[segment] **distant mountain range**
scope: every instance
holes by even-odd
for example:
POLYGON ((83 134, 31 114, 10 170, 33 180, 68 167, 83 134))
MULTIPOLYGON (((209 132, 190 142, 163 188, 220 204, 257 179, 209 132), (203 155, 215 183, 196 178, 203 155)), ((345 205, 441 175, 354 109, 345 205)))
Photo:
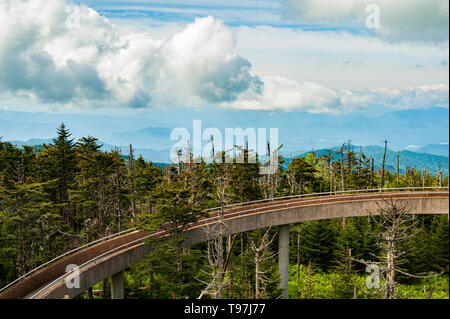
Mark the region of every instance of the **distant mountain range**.
MULTIPOLYGON (((113 115, 115 113, 98 114, 88 111, 84 114, 52 113, 36 113, 0 110, 0 136, 5 140, 13 140, 16 145, 37 145, 51 142, 60 123, 65 122, 75 140, 88 135, 94 136, 103 142, 103 150, 109 151, 117 147, 126 156, 129 152, 129 144, 133 145, 136 154, 154 162, 169 163, 170 149, 176 143, 170 140, 170 134, 173 128, 183 127, 192 132, 192 120, 201 120, 203 129, 211 127, 217 128, 222 132, 227 128, 279 128, 279 143, 284 145, 281 152, 285 158, 291 158, 305 153, 310 150, 325 150, 334 145, 341 145, 350 139, 353 144, 362 145, 382 145, 382 141, 388 139, 391 150, 403 150, 401 156, 401 169, 404 170, 405 165, 420 168, 424 167, 433 172, 437 170, 437 165, 441 163, 443 170, 448 170, 449 108, 432 107, 427 109, 392 111, 383 113, 357 112, 336 115, 326 114, 312 114, 304 112, 266 112, 234 110, 215 108, 203 108, 199 110, 185 108, 149 109, 137 114, 125 116, 113 115)), ((381 163, 382 148, 375 146, 368 146, 363 148, 367 156, 374 158, 376 163, 381 163)), ((388 167, 395 167, 396 151, 389 151, 387 162, 388 167)))
MULTIPOLYGON (((169 157, 169 149, 163 150, 156 150, 144 148, 135 148, 133 145, 133 150, 136 158, 141 155, 144 159, 152 161, 156 163, 166 163, 170 162, 169 157)), ((25 145, 32 146, 36 146, 40 147, 44 144, 49 144, 53 142, 53 139, 32 139, 25 141, 9 141, 14 145, 21 147, 25 145)), ((118 146, 109 144, 99 141, 98 144, 102 145, 102 150, 106 152, 118 149, 125 157, 129 155, 130 147, 129 145, 123 146, 118 146)))
POLYGON ((49 138, 53 137, 59 124, 63 121, 76 139, 89 135, 94 136, 110 145, 127 145, 131 143, 137 148, 164 151, 174 144, 170 139, 170 132, 175 128, 180 127, 192 130, 193 120, 201 120, 203 129, 210 127, 218 128, 222 132, 227 128, 279 128, 279 143, 284 144, 283 151, 289 154, 299 154, 301 150, 320 149, 342 144, 349 140, 358 145, 380 145, 384 139, 388 139, 390 147, 395 150, 402 150, 411 147, 411 151, 424 152, 436 155, 448 155, 439 150, 420 149, 423 145, 449 143, 449 109, 436 107, 425 109, 390 111, 374 114, 369 110, 336 115, 326 114, 312 114, 304 112, 267 112, 236 110, 204 107, 199 110, 186 108, 149 109, 133 115, 120 116, 111 111, 98 114, 86 111, 86 114, 50 113, 37 113, 0 110, 0 135, 5 140, 18 140, 25 141, 34 137, 49 138), (410 144, 420 145, 417 150, 410 144))
MULTIPOLYGON (((407 167, 415 167, 420 170, 424 168, 433 174, 437 173, 439 165, 444 174, 449 174, 449 157, 432 154, 415 152, 408 150, 404 150, 400 152, 400 172, 404 173, 407 167)), ((169 149, 161 150, 156 150, 145 148, 133 148, 136 157, 141 155, 144 159, 149 160, 155 163, 170 163, 169 154, 169 149)), ((362 150, 366 157, 373 158, 377 169, 381 167, 384 148, 379 146, 363 146, 362 150)), ((397 152, 388 149, 386 159, 386 168, 392 171, 396 171, 397 152)), ((53 139, 31 139, 27 141, 11 141, 11 143, 18 146, 29 145, 39 145, 51 143, 53 139)), ((129 154, 129 145, 125 146, 117 146, 101 142, 98 143, 103 144, 102 151, 110 151, 118 148, 125 157, 129 154)), ((329 149, 333 150, 335 159, 339 159, 339 146, 315 150, 314 151, 318 156, 328 154, 329 149)), ((308 152, 300 152, 293 156, 284 156, 286 161, 285 165, 288 165, 291 160, 296 157, 302 157, 313 151, 308 152)), ((359 153, 361 147, 352 145, 354 152, 359 153)), ((431 145, 421 147, 425 149, 436 149, 431 145)))
MULTIPOLYGON (((425 168, 435 175, 438 171, 439 164, 443 173, 447 175, 449 172, 449 157, 424 153, 419 153, 406 150, 400 151, 400 172, 403 173, 406 171, 406 167, 415 167, 419 170, 423 170, 425 168)), ((379 146, 363 146, 362 151, 366 157, 374 159, 375 166, 378 170, 382 165, 382 160, 384 152, 384 148, 379 146)), ((386 155, 386 168, 392 171, 396 171, 397 156, 397 152, 388 149, 386 155)), ((333 156, 336 160, 340 158, 339 151, 340 147, 334 147, 330 149, 334 152, 333 156)), ((328 154, 329 148, 313 151, 319 156, 328 154)), ((360 150, 360 146, 353 146, 353 151, 359 154, 360 150)), ((306 152, 294 157, 300 157, 305 156, 310 152, 306 152)), ((287 164, 292 159, 288 157, 287 164)))
POLYGON ((443 144, 432 144, 421 146, 412 145, 406 148, 408 150, 419 153, 428 153, 428 154, 444 156, 449 157, 449 145, 450 144, 447 143, 443 144))

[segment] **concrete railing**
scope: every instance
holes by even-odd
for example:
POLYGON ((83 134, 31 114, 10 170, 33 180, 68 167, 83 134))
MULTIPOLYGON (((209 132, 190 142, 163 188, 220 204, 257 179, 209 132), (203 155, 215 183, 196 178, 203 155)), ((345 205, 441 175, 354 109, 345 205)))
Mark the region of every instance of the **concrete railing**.
POLYGON ((129 233, 136 230, 136 228, 131 228, 133 229, 130 229, 113 234, 88 243, 79 247, 69 251, 52 259, 37 267, 31 270, 2 288, 0 288, 0 293, 2 292, 16 283, 25 278, 33 274, 44 267, 49 265, 63 258, 64 257, 91 246, 96 244, 113 238, 119 236, 129 233))
MULTIPOLYGON (((78 266, 77 268, 80 269, 108 255, 126 248, 131 247, 137 244, 141 244, 144 241, 150 238, 154 237, 158 237, 159 235, 163 235, 166 231, 162 231, 153 233, 141 238, 137 239, 115 248, 110 250, 95 257, 78 266)), ((51 282, 32 294, 28 299, 32 299, 34 298, 59 281, 74 273, 78 269, 72 269, 65 273, 51 282)))
MULTIPOLYGON (((315 193, 310 193, 298 195, 291 195, 280 197, 271 198, 252 201, 231 204, 223 206, 225 209, 244 206, 247 205, 257 204, 276 201, 292 199, 297 199, 309 197, 327 196, 349 194, 372 193, 381 192, 404 191, 413 191, 436 190, 449 190, 449 187, 403 187, 401 188, 385 188, 352 190, 340 191, 325 192, 315 193)), ((206 212, 214 211, 222 209, 220 207, 213 207, 215 208, 206 209, 206 212)))
MULTIPOLYGON (((328 192, 287 196, 267 199, 228 205, 224 207, 228 209, 233 208, 243 207, 251 205, 269 203, 277 201, 299 199, 311 197, 303 203, 323 200, 322 196, 339 195, 344 195, 368 193, 367 196, 373 196, 373 193, 383 193, 397 191, 397 195, 404 191, 419 191, 448 190, 448 187, 409 187, 405 188, 368 189, 360 190, 353 190, 333 192, 328 192)), ((87 244, 65 253, 43 264, 17 279, 12 282, 0 290, 0 293, 25 278, 46 266, 48 266, 64 257, 99 243, 137 230, 134 228, 122 232, 105 237, 87 244)), ((114 248, 99 255, 83 263, 80 268, 113 253, 134 245, 140 244, 147 239, 159 236, 164 235, 165 231, 149 234, 114 248)), ((35 297, 60 280, 71 274, 68 272, 59 277, 32 294, 31 298, 35 297)), ((200 220, 196 223, 192 223, 188 227, 200 226, 214 221, 218 216, 212 216, 200 220)), ((226 213, 227 217, 231 217, 237 214, 244 214, 251 211, 255 211, 259 208, 251 208, 247 210, 240 210, 237 212, 232 212, 226 213)), ((285 203, 273 203, 273 205, 265 206, 264 209, 279 208, 288 204, 285 203)), ((221 208, 219 207, 208 209, 207 212, 213 213, 221 208)), ((338 196, 341 199, 350 198, 353 196, 338 196)))

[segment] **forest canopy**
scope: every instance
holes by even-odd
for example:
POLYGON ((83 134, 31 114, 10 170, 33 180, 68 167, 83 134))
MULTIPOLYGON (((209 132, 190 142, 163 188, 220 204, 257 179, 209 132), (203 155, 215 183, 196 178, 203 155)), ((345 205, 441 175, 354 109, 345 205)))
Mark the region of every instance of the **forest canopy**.
MULTIPOLYGON (((276 228, 255 231, 222 238, 213 244, 206 243, 187 248, 182 247, 183 238, 181 234, 184 227, 206 215, 206 209, 236 203, 292 195, 380 188, 413 187, 448 187, 448 177, 412 167, 403 172, 388 170, 383 163, 376 163, 348 143, 343 145, 338 152, 319 155, 313 153, 291 160, 287 166, 279 155, 279 167, 273 175, 260 175, 261 163, 211 162, 193 163, 189 149, 181 150, 180 163, 162 167, 134 155, 132 145, 128 155, 117 151, 103 152, 97 138, 89 136, 74 141, 68 128, 62 123, 52 143, 38 147, 24 146, 20 148, 0 140, 0 288, 36 267, 70 250, 97 239, 134 227, 152 231, 163 228, 173 236, 169 239, 152 241, 155 248, 149 256, 126 272, 126 298, 196 298, 201 295, 210 298, 276 298, 280 296, 276 257, 276 228), (218 258, 209 259, 212 248, 218 258), (212 280, 220 283, 207 286, 212 280)), ((363 217, 309 222, 291 226, 290 281, 290 298, 375 298, 383 295, 365 293, 365 266, 353 260, 370 259, 380 251, 374 236, 379 230, 376 221, 363 217)), ((404 298, 448 298, 449 237, 447 216, 419 216, 415 228, 417 234, 402 243, 406 252, 403 268, 414 273, 442 272, 440 277, 424 280, 405 276, 397 278, 404 291, 404 298), (433 286, 434 296, 429 294, 433 286)), ((109 295, 106 281, 83 294, 81 298, 100 298, 109 295)), ((243 147, 243 157, 248 159, 252 151, 243 147)))

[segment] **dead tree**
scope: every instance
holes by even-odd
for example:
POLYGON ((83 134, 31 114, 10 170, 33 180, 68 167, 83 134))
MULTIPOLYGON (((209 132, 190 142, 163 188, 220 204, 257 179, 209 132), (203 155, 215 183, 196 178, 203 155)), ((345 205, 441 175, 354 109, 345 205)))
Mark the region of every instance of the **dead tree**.
POLYGON ((300 249, 301 239, 301 224, 300 222, 297 226, 297 282, 299 285, 300 281, 300 263, 301 253, 300 249))
POLYGON ((374 160, 372 157, 371 162, 371 167, 370 182, 370 188, 373 188, 374 180, 374 160))
POLYGON ((426 184, 426 178, 427 172, 426 168, 423 169, 422 180, 422 187, 425 188, 426 184))
POLYGON ((329 177, 330 187, 330 194, 331 194, 333 190, 333 186, 334 172, 333 163, 332 150, 329 149, 328 151, 328 155, 327 160, 329 177))
POLYGON ((261 240, 261 242, 258 246, 253 239, 250 244, 252 252, 255 254, 254 260, 255 262, 255 299, 260 299, 266 297, 266 287, 270 280, 266 275, 267 272, 262 270, 262 264, 266 261, 272 259, 277 253, 271 254, 268 248, 273 242, 276 238, 275 234, 270 240, 269 238, 270 226, 266 231, 261 240))
MULTIPOLYGON (((133 220, 136 220, 136 200, 134 172, 134 158, 132 145, 130 144, 129 165, 129 169, 130 171, 129 176, 129 180, 131 196, 131 214, 133 218, 133 220)), ((119 226, 119 230, 120 232, 120 228, 119 226)), ((120 222, 120 217, 119 220, 120 222)))
POLYGON ((438 171, 438 181, 439 187, 442 187, 442 176, 443 172, 441 170, 441 165, 439 162, 438 171))
POLYGON ((407 253, 400 247, 401 243, 418 234, 417 225, 418 221, 411 213, 411 207, 407 204, 400 204, 391 199, 382 199, 383 205, 377 203, 378 208, 376 216, 370 212, 370 217, 378 227, 379 232, 371 234, 377 239, 377 244, 380 249, 380 256, 375 256, 379 261, 375 262, 356 259, 351 259, 366 265, 375 265, 379 267, 380 275, 385 279, 385 283, 377 292, 384 291, 384 299, 397 299, 398 293, 396 278, 397 273, 410 277, 419 278, 428 278, 437 276, 436 274, 426 275, 422 274, 414 275, 408 273, 399 266, 408 262, 403 256, 407 253))
POLYGON ((381 180, 380 188, 384 188, 385 178, 385 167, 386 157, 388 141, 386 140, 385 139, 384 144, 385 144, 383 157, 382 161, 382 165, 381 180))
POLYGON ((363 159, 363 153, 362 146, 360 146, 359 160, 358 169, 358 176, 361 176, 362 171, 363 167, 363 162, 362 157, 363 159))
POLYGON ((344 168, 343 151, 343 147, 341 147, 340 150, 340 162, 341 170, 340 168, 341 178, 341 191, 345 191, 345 183, 344 168))
POLYGON ((400 161, 400 152, 397 153, 397 158, 396 173, 396 178, 398 184, 399 181, 400 172, 399 174, 400 161))
POLYGON ((207 256, 209 265, 211 269, 211 274, 210 272, 211 279, 209 283, 204 282, 207 286, 202 292, 199 298, 200 299, 205 295, 209 295, 216 299, 223 299, 223 292, 225 285, 224 279, 228 261, 227 260, 231 255, 231 246, 227 251, 227 258, 224 257, 224 237, 228 227, 225 222, 224 215, 225 207, 230 201, 231 194, 227 191, 228 185, 228 180, 226 175, 221 181, 215 194, 210 196, 220 205, 220 209, 217 214, 217 222, 211 227, 206 228, 205 230, 207 234, 208 241, 207 256))

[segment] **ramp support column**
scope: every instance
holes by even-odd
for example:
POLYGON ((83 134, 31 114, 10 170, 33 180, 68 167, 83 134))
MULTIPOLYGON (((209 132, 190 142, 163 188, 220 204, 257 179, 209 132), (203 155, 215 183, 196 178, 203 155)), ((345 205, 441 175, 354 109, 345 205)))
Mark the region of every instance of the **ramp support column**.
POLYGON ((114 299, 124 299, 124 282, 123 271, 120 272, 112 276, 111 277, 111 298, 114 299))
POLYGON ((280 287, 283 291, 282 295, 282 299, 288 299, 288 293, 289 271, 289 225, 283 225, 279 227, 279 242, 278 263, 279 275, 281 280, 280 283, 280 287))

